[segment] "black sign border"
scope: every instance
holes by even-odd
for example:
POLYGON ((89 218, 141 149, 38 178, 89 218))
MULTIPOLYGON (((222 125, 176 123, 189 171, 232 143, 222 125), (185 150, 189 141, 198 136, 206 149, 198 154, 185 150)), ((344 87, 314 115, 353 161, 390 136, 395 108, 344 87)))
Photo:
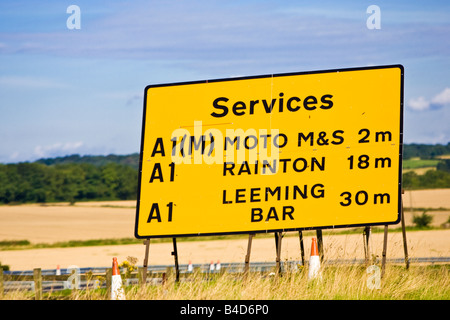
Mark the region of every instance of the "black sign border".
POLYGON ((164 238, 189 237, 200 236, 226 235, 247 234, 302 231, 308 230, 329 229, 389 225, 397 224, 401 221, 402 207, 402 170, 403 148, 403 124, 404 102, 404 67, 400 64, 387 65, 362 67, 322 70, 299 72, 271 74, 216 79, 156 84, 146 86, 144 90, 143 111, 140 153, 139 160, 138 183, 136 211, 135 224, 135 229, 134 231, 136 239, 164 238), (144 145, 147 104, 147 91, 152 88, 198 84, 206 83, 235 81, 252 79, 269 78, 292 76, 318 74, 382 69, 392 69, 397 68, 401 70, 400 117, 399 152, 398 192, 398 213, 397 220, 392 222, 383 222, 364 224, 336 225, 299 228, 277 229, 240 231, 232 232, 198 233, 163 235, 155 235, 147 236, 138 234, 139 215, 142 174, 143 151, 144 145))

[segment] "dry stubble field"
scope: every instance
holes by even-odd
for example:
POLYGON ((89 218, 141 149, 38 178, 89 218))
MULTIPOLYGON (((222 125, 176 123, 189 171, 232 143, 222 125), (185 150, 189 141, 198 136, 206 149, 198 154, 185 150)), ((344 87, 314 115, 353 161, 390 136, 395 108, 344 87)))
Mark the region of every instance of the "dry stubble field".
MULTIPOLYGON (((27 240, 33 243, 52 243, 73 240, 124 238, 134 238, 135 201, 115 201, 113 202, 100 202, 78 203, 72 206, 67 204, 0 206, 0 241, 9 240, 27 240)), ((120 262, 131 256, 138 258, 138 265, 142 264, 145 248, 142 244, 127 245, 21 250, 0 251, 0 263, 10 266, 11 270, 28 270, 33 268, 54 269, 58 264, 62 269, 74 264, 80 267, 102 267, 109 266, 113 257, 117 257, 120 262)), ((194 263, 207 263, 219 260, 223 262, 244 262, 247 246, 247 239, 241 239, 183 242, 178 243, 179 262, 186 265, 190 260, 194 263)), ((404 198, 406 225, 412 225, 412 213, 409 208, 446 208, 442 210, 427 212, 434 216, 433 225, 437 226, 448 220, 450 213, 450 189, 405 191, 404 198)), ((407 232, 409 257, 450 257, 450 229, 407 232)), ((324 236, 324 251, 327 259, 362 259, 364 255, 362 229, 360 234, 339 235, 339 229, 329 235, 324 236)), ((275 246, 273 237, 268 238, 257 235, 252 244, 251 261, 275 261, 275 246)), ((173 264, 172 243, 151 243, 150 248, 150 265, 173 264)), ((300 251, 297 233, 291 232, 283 239, 281 256, 283 260, 300 260, 300 251)), ((390 232, 388 240, 388 258, 403 258, 402 235, 398 232, 390 232)), ((383 237, 382 233, 373 233, 370 242, 372 253, 381 256, 383 237)), ((312 235, 305 237, 305 248, 308 255, 312 235)))

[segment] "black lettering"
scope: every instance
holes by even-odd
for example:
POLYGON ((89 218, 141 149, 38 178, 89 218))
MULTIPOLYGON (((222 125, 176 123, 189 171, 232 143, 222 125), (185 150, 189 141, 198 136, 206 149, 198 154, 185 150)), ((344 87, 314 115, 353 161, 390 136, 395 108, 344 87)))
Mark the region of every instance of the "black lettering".
POLYGON ((227 201, 226 198, 226 190, 223 190, 223 202, 221 203, 226 204, 232 203, 232 201, 227 201))
POLYGON ((329 109, 333 107, 333 101, 331 101, 331 99, 333 96, 334 95, 328 94, 321 96, 321 102, 327 105, 321 105, 320 108, 323 109, 329 109), (327 100, 328 97, 330 100, 327 100))
POLYGON ((292 160, 290 159, 279 159, 280 162, 283 163, 283 173, 286 173, 287 162, 289 162, 292 160))
POLYGON ((294 220, 293 216, 292 215, 294 211, 294 207, 290 206, 284 206, 283 209, 283 220, 286 220, 286 216, 287 216, 291 219, 289 220, 294 220))
POLYGON ((272 190, 270 187, 266 187, 266 190, 265 201, 268 201, 269 193, 271 196, 275 196, 273 195, 277 194, 277 199, 279 202, 280 198, 280 188, 279 186, 274 189, 276 190, 272 190))
MULTIPOLYGON (((303 103, 301 103, 302 99, 297 96, 293 96, 284 98, 285 93, 280 92, 278 98, 257 100, 259 99, 244 101, 235 101, 231 108, 234 115, 238 116, 242 116, 246 114, 247 106, 248 108, 248 114, 251 115, 255 114, 255 107, 261 102, 262 102, 265 113, 272 113, 278 99, 278 112, 284 112, 285 106, 289 112, 297 112, 303 104, 304 109, 310 111, 320 108, 326 110, 332 108, 334 104, 332 100, 333 95, 329 94, 325 94, 320 97, 320 101, 316 96, 310 95, 303 99, 303 103)), ((217 97, 212 104, 216 110, 210 114, 217 118, 224 117, 230 112, 229 107, 224 103, 229 102, 229 99, 225 97, 217 97)))
POLYGON ((320 164, 317 159, 314 157, 312 157, 311 166, 311 171, 315 171, 314 170, 316 164, 320 171, 324 171, 325 163, 325 157, 322 157, 322 160, 320 164))
POLYGON ((362 129, 360 130, 359 130, 358 134, 360 135, 364 133, 365 133, 365 136, 358 141, 360 143, 369 143, 369 142, 368 138, 370 134, 370 130, 368 129, 362 129))
MULTIPOLYGON (((185 156, 184 151, 185 143, 187 136, 186 134, 185 134, 182 139, 180 143, 180 152, 183 157, 185 156)), ((174 151, 173 152, 174 154, 174 151)))
POLYGON ((284 99, 280 97, 283 97, 284 95, 285 94, 281 92, 279 95, 280 99, 279 100, 279 112, 283 112, 283 101, 284 99))
POLYGON ((312 197, 317 198, 324 198, 324 192, 325 192, 323 188, 324 188, 324 185, 322 184, 316 184, 312 187, 311 192, 312 197), (316 188, 320 188, 317 192, 316 194, 316 188))
POLYGON ((218 97, 220 98, 216 98, 213 102, 213 107, 217 109, 223 110, 223 112, 222 113, 218 113, 214 112, 210 114, 213 116, 218 118, 226 116, 228 113, 228 107, 224 105, 220 105, 217 103, 224 101, 222 102, 227 102, 229 99, 225 97, 218 97))
POLYGON ((232 175, 234 175, 233 169, 235 168, 235 164, 231 162, 232 163, 228 162, 225 162, 223 166, 223 176, 226 176, 227 175, 227 171, 232 175))
MULTIPOLYGON (((185 156, 184 152, 185 142, 187 137, 186 133, 182 138, 179 145, 180 145, 180 153, 183 157, 185 156)), ((176 155, 177 147, 177 142, 178 138, 176 137, 174 137, 170 140, 173 142, 172 151, 172 156, 174 156, 176 155)))
POLYGON ((244 161, 241 165, 240 169, 239 170, 238 175, 241 175, 243 173, 251 174, 251 172, 247 161, 244 161))
POLYGON ((250 202, 259 202, 262 200, 258 198, 261 196, 260 195, 259 190, 260 192, 260 188, 251 188, 250 193, 250 202), (257 199, 255 198, 258 197, 257 199))
POLYGON ((240 110, 245 110, 246 108, 245 102, 239 101, 233 105, 233 113, 238 116, 244 115, 245 113, 244 111, 240 112, 237 111, 240 110))
POLYGON ((201 145, 201 154, 204 154, 206 144, 206 140, 204 135, 202 135, 202 136, 198 138, 198 143, 195 139, 195 136, 190 136, 189 153, 187 154, 192 155, 192 147, 194 147, 194 150, 199 150, 199 149, 201 145))
POLYGON ((240 198, 246 197, 245 196, 244 192, 245 194, 246 189, 236 189, 236 203, 244 203, 246 202, 244 198, 244 200, 240 200, 240 198))
POLYGON ((343 143, 344 142, 344 138, 343 137, 338 135, 338 134, 342 134, 345 132, 342 130, 338 130, 334 131, 332 135, 333 137, 334 138, 339 140, 337 141, 332 141, 331 143, 335 145, 338 145, 343 143))
POLYGON ((147 223, 150 223, 152 219, 157 219, 158 222, 161 222, 160 210, 159 209, 158 203, 153 203, 151 208, 150 213, 148 218, 147 223))
POLYGON ((277 171, 276 159, 273 160, 273 165, 271 166, 269 162, 270 161, 264 160, 263 161, 263 174, 267 173, 266 172, 266 167, 268 167, 271 172, 275 174, 277 171))
POLYGON ((378 204, 378 199, 380 199, 380 203, 383 204, 384 202, 385 196, 387 200, 387 203, 390 203, 390 195, 387 193, 383 193, 385 194, 375 194, 374 197, 374 204, 378 204))
POLYGON ((269 221, 271 219, 275 219, 277 221, 279 220, 276 211, 275 207, 271 207, 269 210, 269 212, 265 221, 269 221))
POLYGON ((272 99, 270 106, 268 106, 267 102, 264 98, 264 100, 262 100, 266 113, 271 113, 273 109, 273 107, 275 103, 276 99, 272 99))
POLYGON ((225 140, 224 146, 224 150, 227 150, 227 145, 230 144, 230 146, 236 144, 236 150, 239 150, 240 144, 240 136, 236 136, 232 141, 230 137, 226 137, 225 140))
POLYGON ((315 104, 317 103, 317 99, 313 96, 309 96, 305 98, 303 102, 303 107, 307 110, 312 110, 316 109, 316 108, 315 104), (315 105, 310 107, 309 105, 315 105))
POLYGON ((294 185, 293 197, 294 201, 297 197, 297 194, 301 194, 299 195, 304 199, 308 198, 307 197, 307 185, 304 185, 303 190, 303 191, 296 185, 294 185))
POLYGON ((325 139, 326 133, 327 132, 321 132, 320 131, 319 136, 317 140, 317 144, 321 146, 324 145, 328 145, 328 140, 330 139, 325 139))
POLYGON ((210 149, 208 153, 208 156, 212 156, 211 155, 214 149, 214 145, 215 139, 212 133, 210 131, 210 141, 211 141, 210 145, 210 149))
POLYGON ((250 136, 245 137, 244 142, 244 147, 249 150, 256 148, 258 143, 258 139, 257 137, 253 135, 248 135, 250 136), (251 146, 250 147, 248 142, 251 137, 253 140, 253 145, 251 146))
POLYGON ((379 138, 381 135, 381 141, 383 141, 384 142, 386 138, 387 135, 388 139, 387 141, 391 141, 392 139, 392 135, 390 131, 386 131, 384 132, 377 132, 375 135, 375 141, 378 142, 379 142, 380 138, 379 138))
POLYGON ((266 134, 261 134, 260 137, 261 138, 263 139, 263 148, 266 149, 267 147, 267 138, 272 136, 270 135, 272 134, 264 135, 266 134))
POLYGON ((161 164, 156 162, 152 172, 149 183, 152 183, 154 179, 158 179, 161 181, 159 182, 164 182, 161 168, 161 164))
POLYGON ((275 147, 279 148, 283 148, 287 143, 287 136, 285 134, 281 133, 277 135, 276 135, 273 140, 273 145, 274 143, 275 147), (278 141, 280 136, 282 136, 284 141, 282 144, 279 144, 278 141))
POLYGON ((298 135, 298 144, 299 148, 301 145, 301 141, 302 139, 306 142, 309 138, 310 140, 310 146, 313 146, 314 137, 314 133, 312 132, 310 132, 305 138, 305 136, 301 131, 298 135))
POLYGON ((300 109, 300 106, 297 105, 296 107, 291 107, 292 100, 293 101, 295 101, 300 102, 301 100, 300 98, 296 97, 290 97, 292 98, 288 99, 287 104, 286 106, 289 111, 294 112, 300 109))
POLYGON ((262 221, 263 217, 262 214, 262 209, 260 208, 252 208, 251 211, 251 222, 257 222, 262 221))
POLYGON ((163 139, 161 137, 157 138, 157 139, 152 152, 151 157, 154 157, 155 155, 155 154, 159 153, 162 155, 160 156, 165 156, 165 152, 163 143, 163 139), (158 148, 159 146, 159 150, 158 148))
POLYGON ((259 104, 259 100, 252 100, 251 102, 250 100, 249 113, 250 114, 254 114, 254 107, 258 102, 259 104))
POLYGON ((308 166, 307 161, 303 158, 297 158, 293 163, 293 167, 294 171, 299 172, 303 172, 308 166), (299 168, 298 166, 297 168, 297 164, 300 160, 303 164, 303 166, 299 168))

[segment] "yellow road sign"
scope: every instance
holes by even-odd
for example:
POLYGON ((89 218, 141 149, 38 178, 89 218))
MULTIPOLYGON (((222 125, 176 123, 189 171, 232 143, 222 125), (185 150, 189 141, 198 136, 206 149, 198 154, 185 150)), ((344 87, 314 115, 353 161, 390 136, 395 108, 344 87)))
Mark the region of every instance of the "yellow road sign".
POLYGON ((401 209, 401 182, 403 99, 403 67, 398 65, 283 74, 156 85, 145 87, 138 198, 135 228, 135 237, 140 238, 258 232, 398 223, 401 209))

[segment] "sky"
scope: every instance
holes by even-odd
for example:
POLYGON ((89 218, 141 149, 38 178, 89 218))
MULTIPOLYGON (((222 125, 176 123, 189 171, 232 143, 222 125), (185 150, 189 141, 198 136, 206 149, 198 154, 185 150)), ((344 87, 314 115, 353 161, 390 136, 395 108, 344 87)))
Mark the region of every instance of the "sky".
POLYGON ((73 154, 88 155, 127 154, 140 151, 144 89, 146 85, 222 78, 396 64, 402 64, 405 69, 404 106, 404 143, 448 144, 450 138, 450 1, 285 1, 227 0, 143 1, 139 0, 119 1, 90 0, 12 1, 0 0, 0 163, 14 163, 73 154))

